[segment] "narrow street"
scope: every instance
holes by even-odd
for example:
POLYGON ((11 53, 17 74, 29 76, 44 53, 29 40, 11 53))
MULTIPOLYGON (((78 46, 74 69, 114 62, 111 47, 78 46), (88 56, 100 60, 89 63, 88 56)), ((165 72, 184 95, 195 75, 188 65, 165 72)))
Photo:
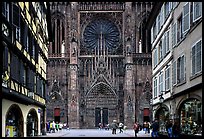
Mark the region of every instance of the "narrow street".
MULTIPOLYGON (((47 135, 39 136, 40 137, 134 137, 134 131, 132 129, 128 129, 123 132, 124 133, 119 133, 119 129, 117 129, 116 134, 112 134, 112 130, 107 130, 101 129, 103 130, 95 129, 72 129, 68 130, 64 129, 57 132, 53 133, 47 133, 47 135)), ((139 131, 138 136, 139 137, 150 137, 150 134, 145 134, 145 132, 143 131, 139 131)))

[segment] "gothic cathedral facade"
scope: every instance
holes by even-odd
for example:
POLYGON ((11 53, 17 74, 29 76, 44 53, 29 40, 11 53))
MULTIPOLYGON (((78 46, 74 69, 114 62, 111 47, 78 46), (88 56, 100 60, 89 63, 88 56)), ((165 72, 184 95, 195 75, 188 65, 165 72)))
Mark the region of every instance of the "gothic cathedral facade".
POLYGON ((146 26, 149 14, 154 3, 148 2, 50 2, 51 21, 52 33, 52 41, 49 45, 49 62, 47 66, 47 78, 48 82, 47 93, 47 121, 52 120, 56 122, 66 123, 72 128, 96 128, 100 122, 104 125, 110 123, 114 120, 124 123, 127 127, 132 128, 133 123, 137 121, 141 123, 152 120, 150 103, 151 97, 151 71, 152 69, 150 40, 151 36, 150 30, 146 26))

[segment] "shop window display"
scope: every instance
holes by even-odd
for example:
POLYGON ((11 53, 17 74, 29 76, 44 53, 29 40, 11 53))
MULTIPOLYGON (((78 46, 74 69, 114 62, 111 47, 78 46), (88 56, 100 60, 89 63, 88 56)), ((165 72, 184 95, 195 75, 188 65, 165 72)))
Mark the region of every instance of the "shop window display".
POLYGON ((185 134, 189 134, 200 135, 202 134, 202 105, 200 101, 196 99, 192 99, 187 101, 181 106, 180 118, 181 132, 185 134))

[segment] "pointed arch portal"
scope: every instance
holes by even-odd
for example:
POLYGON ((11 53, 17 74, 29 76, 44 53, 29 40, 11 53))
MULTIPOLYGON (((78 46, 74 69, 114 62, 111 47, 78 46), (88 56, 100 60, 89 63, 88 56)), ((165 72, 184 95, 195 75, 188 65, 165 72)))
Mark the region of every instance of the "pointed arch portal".
POLYGON ((107 123, 108 125, 109 117, 114 117, 117 112, 117 108, 118 100, 117 96, 112 88, 106 83, 102 82, 99 82, 94 85, 93 86, 87 94, 86 97, 85 101, 86 103, 86 108, 87 110, 91 110, 91 113, 95 113, 94 118, 95 116, 95 127, 98 127, 99 123, 102 123, 104 127, 107 123))

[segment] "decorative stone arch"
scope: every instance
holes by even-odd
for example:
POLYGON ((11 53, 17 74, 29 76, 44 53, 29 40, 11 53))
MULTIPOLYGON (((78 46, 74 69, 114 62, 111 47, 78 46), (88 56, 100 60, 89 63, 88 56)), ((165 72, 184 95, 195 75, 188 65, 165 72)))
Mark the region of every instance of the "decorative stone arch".
POLYGON ((197 131, 197 133, 201 133, 202 135, 202 100, 201 96, 199 96, 194 94, 187 97, 185 97, 181 98, 177 106, 176 107, 176 112, 174 116, 175 119, 179 124, 181 131, 181 133, 192 134, 192 131, 194 135, 197 131), (193 126, 196 126, 196 132, 195 129, 194 129, 195 127, 193 126))
POLYGON ((154 117, 158 119, 158 117, 156 116, 158 116, 160 111, 163 109, 165 112, 165 117, 166 115, 166 114, 170 113, 170 110, 166 104, 162 104, 161 106, 157 106, 156 110, 155 111, 154 117))
POLYGON ((30 136, 37 136, 38 134, 38 115, 35 109, 33 108, 31 108, 28 112, 27 116, 26 120, 27 118, 27 134, 28 138, 30 136))
POLYGON ((201 101, 202 104, 202 98, 200 96, 196 95, 193 95, 188 98, 185 97, 181 98, 176 107, 175 114, 178 115, 182 105, 186 102, 192 99, 196 99, 200 101, 201 101))
POLYGON ((49 100, 48 101, 50 102, 55 99, 58 101, 63 101, 64 99, 61 94, 61 93, 54 91, 53 93, 52 91, 49 97, 49 100))
POLYGON ((6 118, 5 116, 6 122, 4 123, 6 123, 5 127, 6 131, 5 133, 7 133, 7 130, 10 130, 6 127, 11 126, 13 126, 13 129, 16 129, 13 131, 16 131, 16 136, 13 137, 24 137, 24 133, 23 128, 24 130, 23 124, 24 126, 24 120, 22 111, 20 107, 16 104, 12 104, 9 108, 6 114, 6 118))
POLYGON ((192 96, 188 98, 184 97, 179 101, 176 107, 176 114, 178 114, 178 112, 182 105, 187 101, 191 99, 196 99, 202 102, 202 98, 200 96, 196 95, 192 95, 192 96))

